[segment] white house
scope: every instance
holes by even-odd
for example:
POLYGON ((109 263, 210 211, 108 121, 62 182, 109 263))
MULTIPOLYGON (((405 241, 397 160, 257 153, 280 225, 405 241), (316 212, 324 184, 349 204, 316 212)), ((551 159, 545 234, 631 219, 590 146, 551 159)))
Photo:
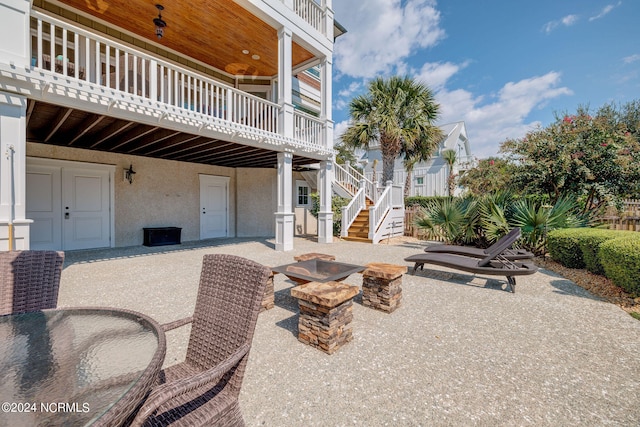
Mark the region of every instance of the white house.
MULTIPOLYGON (((456 162, 453 167, 453 173, 459 175, 475 165, 476 160, 472 155, 465 123, 461 121, 440 126, 444 137, 430 161, 416 164, 411 174, 411 178, 409 196, 440 196, 448 194, 448 188, 449 166, 444 160, 441 154, 446 149, 454 150, 456 154, 456 162)), ((379 147, 371 146, 369 150, 361 155, 359 162, 364 169, 365 175, 369 180, 376 181, 381 184, 382 174, 382 157, 379 147)), ((403 159, 399 158, 395 163, 393 183, 404 187, 406 181, 407 173, 403 164, 403 159)), ((457 188, 455 193, 459 193, 461 189, 457 188)))
POLYGON ((143 0, 92 2, 77 0, 0 0, 0 249, 75 249, 137 245, 143 242, 143 227, 181 227, 183 241, 223 237, 275 237, 276 250, 292 250, 294 234, 300 232, 294 211, 309 201, 301 172, 314 163, 321 203, 317 228, 318 242, 332 242, 333 121, 330 114, 333 40, 343 29, 335 25, 331 0, 175 0, 158 6, 143 0), (317 92, 314 100, 303 86, 311 81, 317 92))

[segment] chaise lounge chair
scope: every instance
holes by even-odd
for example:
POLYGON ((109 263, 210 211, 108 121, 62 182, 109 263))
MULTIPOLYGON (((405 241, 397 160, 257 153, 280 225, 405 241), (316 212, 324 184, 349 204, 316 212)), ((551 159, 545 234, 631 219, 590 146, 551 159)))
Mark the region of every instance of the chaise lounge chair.
MULTIPOLYGON (((442 244, 430 246, 424 249, 425 252, 430 253, 446 253, 462 255, 478 258, 484 258, 491 252, 502 245, 503 242, 513 238, 514 234, 517 236, 516 240, 520 237, 521 231, 519 227, 515 227, 507 234, 501 238, 492 245, 486 249, 457 245, 448 245, 442 244)), ((515 249, 507 248, 500 254, 510 261, 519 260, 530 259, 534 257, 534 254, 523 249, 515 249)))
POLYGON ((406 262, 414 262, 413 272, 414 274, 419 266, 422 270, 425 264, 433 264, 481 275, 489 275, 506 276, 510 291, 515 293, 515 289, 516 281, 515 276, 527 275, 534 274, 537 270, 537 266, 529 262, 515 262, 506 258, 501 254, 514 243, 519 237, 519 232, 511 235, 508 239, 504 239, 489 252, 484 258, 480 259, 473 257, 448 253, 421 253, 405 258, 406 262))

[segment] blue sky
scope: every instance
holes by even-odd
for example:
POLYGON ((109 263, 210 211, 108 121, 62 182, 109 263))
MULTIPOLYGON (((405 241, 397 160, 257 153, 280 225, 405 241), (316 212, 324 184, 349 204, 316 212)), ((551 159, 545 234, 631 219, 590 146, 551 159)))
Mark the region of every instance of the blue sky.
POLYGON ((491 0, 481 2, 473 0, 436 1, 432 0, 333 0, 335 18, 349 31, 336 41, 334 53, 333 116, 337 136, 344 131, 348 123, 348 103, 354 96, 366 92, 367 81, 375 76, 410 75, 432 87, 441 106, 439 124, 465 120, 473 154, 479 158, 497 155, 500 143, 506 139, 520 137, 537 126, 545 126, 554 121, 554 113, 574 112, 579 105, 589 105, 592 111, 609 102, 623 103, 640 98, 640 0, 539 0, 535 1, 491 0))

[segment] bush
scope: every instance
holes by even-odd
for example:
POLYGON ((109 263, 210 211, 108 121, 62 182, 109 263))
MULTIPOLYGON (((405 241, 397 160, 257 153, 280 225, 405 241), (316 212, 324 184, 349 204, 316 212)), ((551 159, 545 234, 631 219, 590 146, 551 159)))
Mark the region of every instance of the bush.
MULTIPOLYGON (((342 207, 348 205, 350 199, 343 198, 339 196, 333 196, 332 199, 333 225, 333 236, 340 236, 341 230, 342 207)), ((319 195, 318 193, 312 193, 311 196, 312 202, 312 206, 309 212, 316 218, 318 218, 318 213, 320 208, 319 195)))
POLYGON ((430 206, 433 201, 440 202, 451 199, 450 197, 446 196, 413 196, 409 197, 406 197, 404 201, 405 207, 410 207, 416 205, 418 205, 424 208, 430 206))
POLYGON ((580 246, 580 237, 588 229, 582 228, 572 228, 570 229, 561 229, 549 231, 547 237, 548 250, 552 259, 569 268, 584 268, 585 264, 580 246))
POLYGON ((607 277, 611 279, 615 284, 636 297, 640 295, 640 238, 630 235, 604 242, 600 245, 599 257, 607 277))
POLYGON ((608 230, 602 229, 586 229, 584 234, 579 237, 579 244, 586 269, 593 273, 603 275, 605 274, 599 255, 600 245, 607 241, 619 238, 624 235, 632 233, 625 231, 608 230))

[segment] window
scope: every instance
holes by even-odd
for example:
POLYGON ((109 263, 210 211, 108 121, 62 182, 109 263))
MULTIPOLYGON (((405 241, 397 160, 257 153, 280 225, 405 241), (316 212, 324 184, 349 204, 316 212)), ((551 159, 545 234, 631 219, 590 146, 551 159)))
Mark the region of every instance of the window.
POLYGON ((308 184, 304 181, 296 181, 297 206, 310 206, 311 204, 310 193, 310 189, 308 184))
POLYGON ((416 185, 423 185, 424 183, 424 177, 416 177, 416 185))

